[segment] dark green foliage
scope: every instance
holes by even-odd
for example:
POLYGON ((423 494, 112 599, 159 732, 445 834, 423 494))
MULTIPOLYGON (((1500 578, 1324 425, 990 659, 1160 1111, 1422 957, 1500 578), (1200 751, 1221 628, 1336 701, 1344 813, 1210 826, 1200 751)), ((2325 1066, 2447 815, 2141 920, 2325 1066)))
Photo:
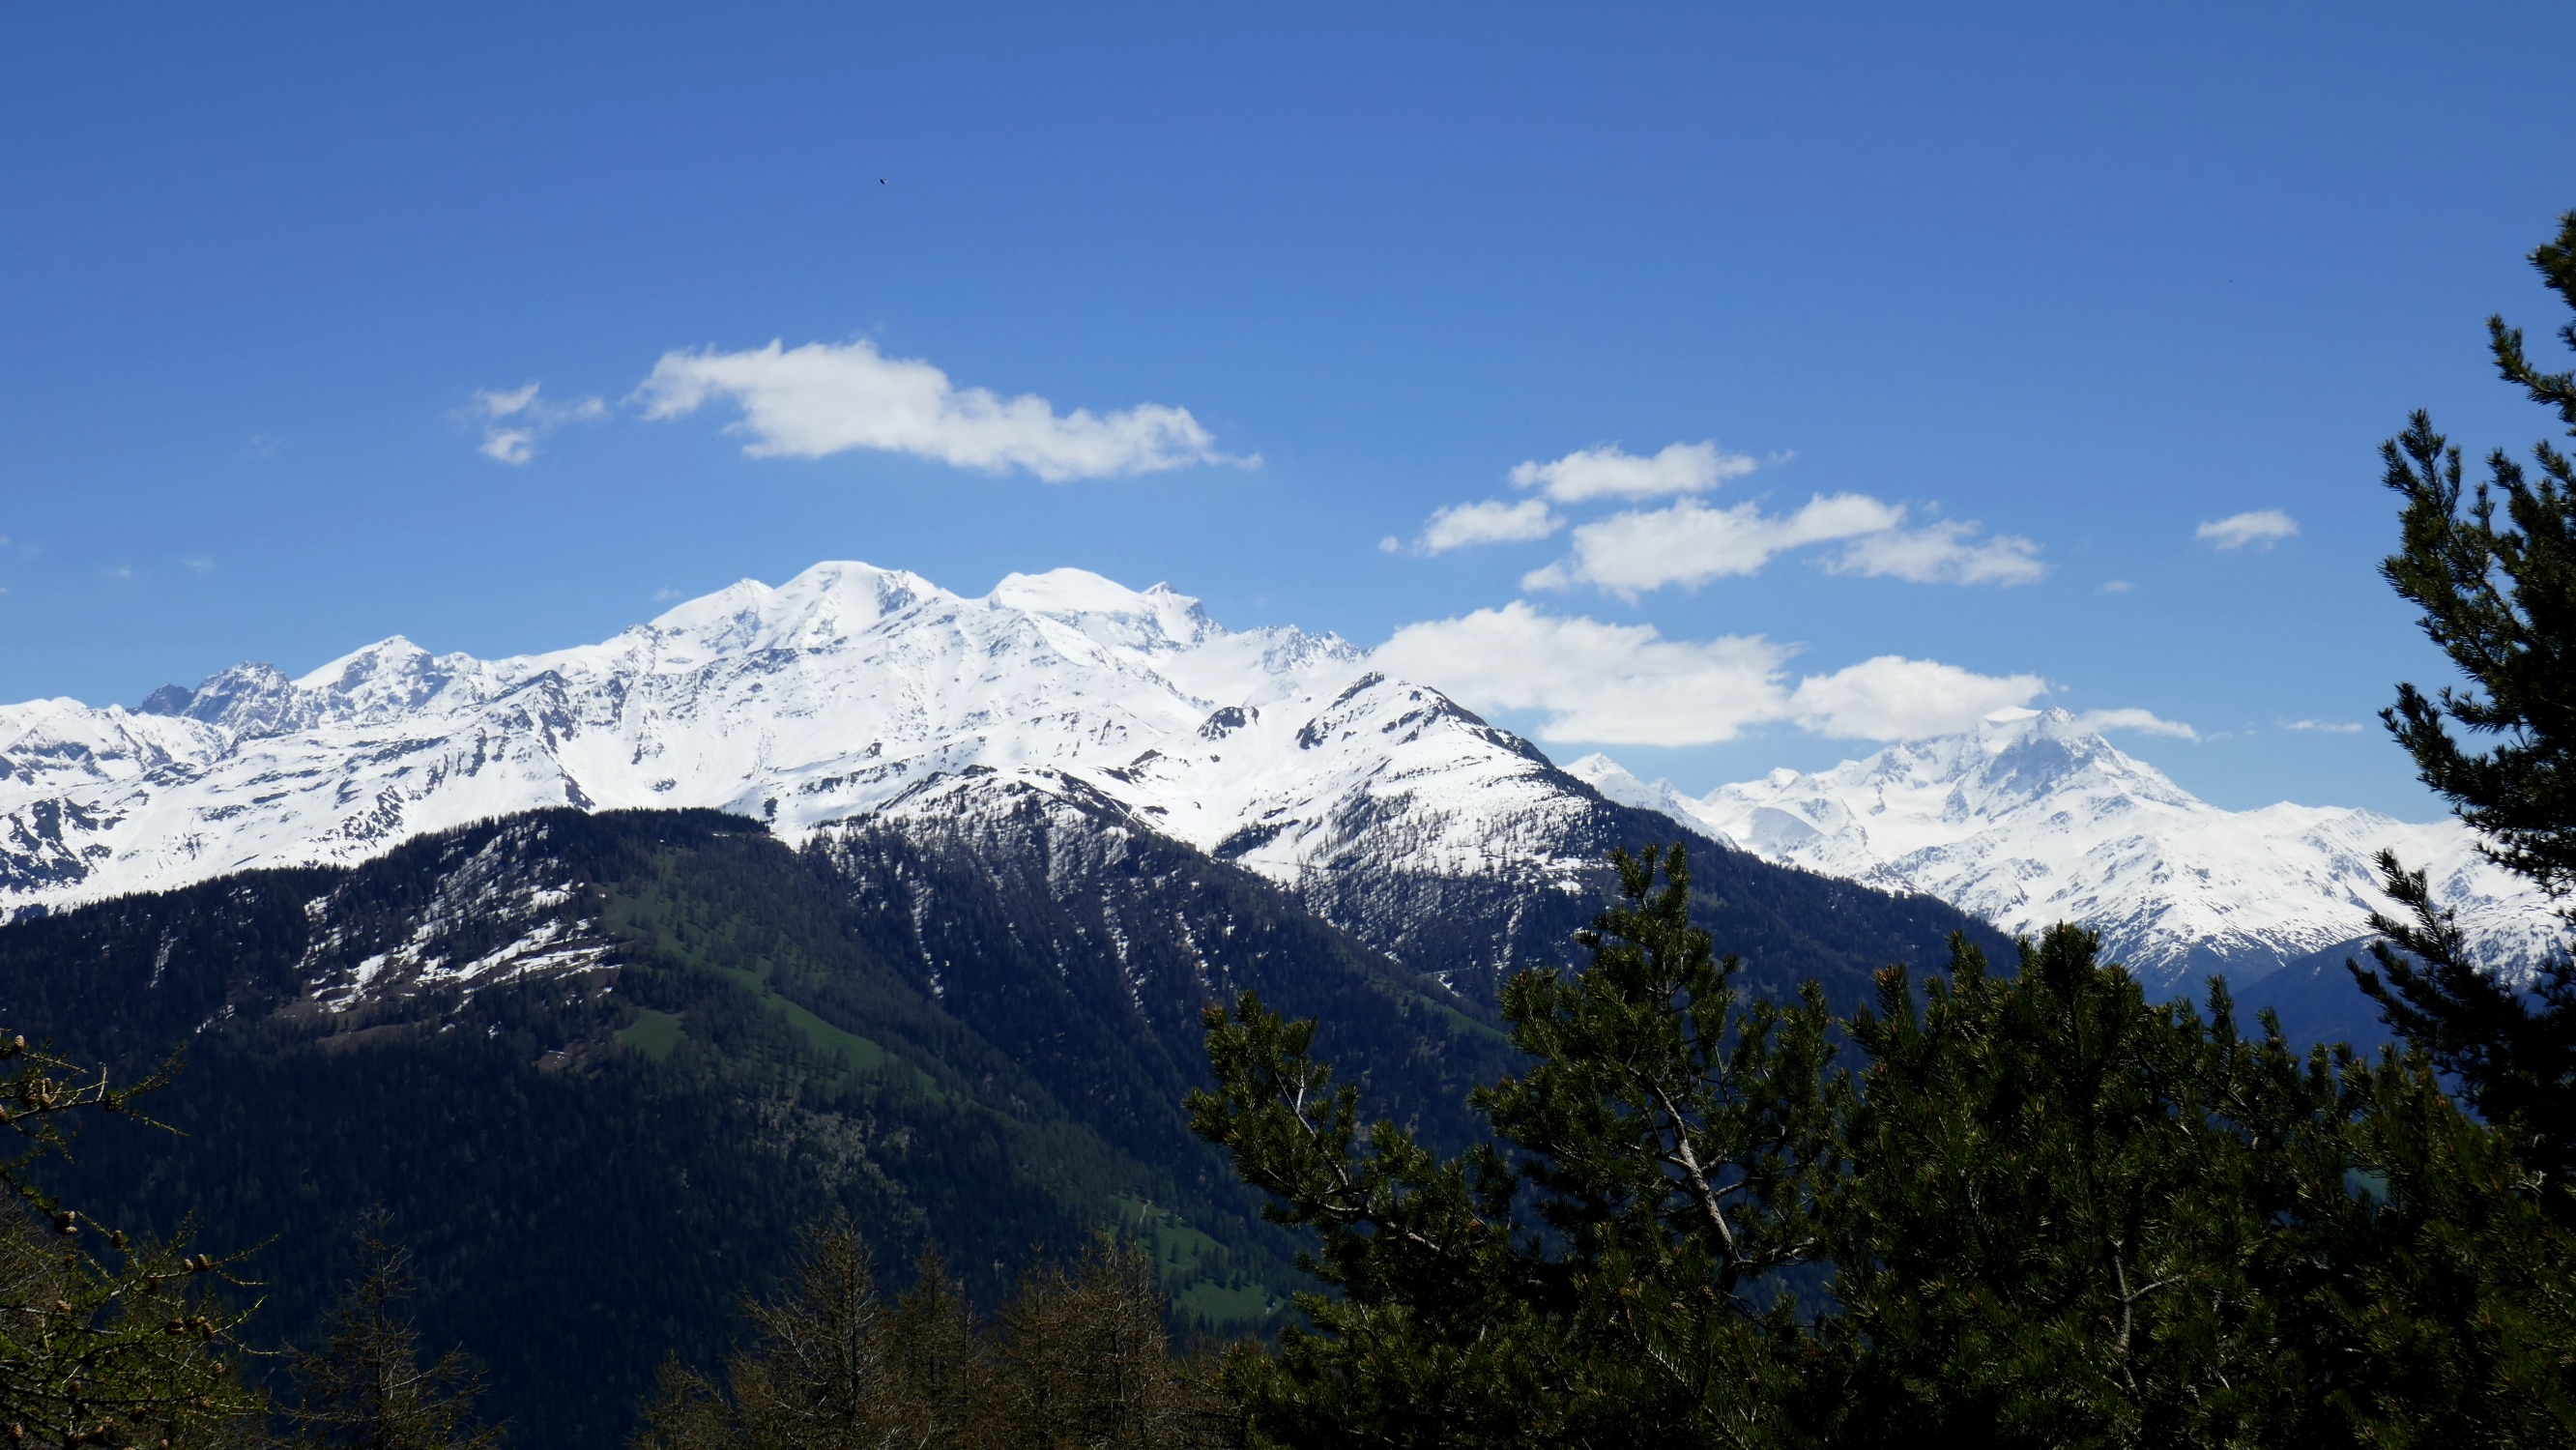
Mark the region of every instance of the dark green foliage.
MULTIPOLYGON (((2576 887, 2576 463, 2546 440, 2534 445, 2535 478, 2501 448, 2488 454, 2488 478, 2464 502, 2461 456, 2419 410, 2404 433, 2382 445, 2387 485, 2403 497, 2400 550, 2383 562, 2382 573, 2400 595, 2422 610, 2420 625, 2470 682, 2430 697, 2407 683, 2382 718, 2430 786, 2481 836, 2492 860, 2560 895, 2576 887)), ((2515 1129, 2532 1164, 2563 1181, 2576 1167, 2576 966, 2563 955, 2540 970, 2535 1004, 2462 957, 2459 936, 2429 898, 2423 877, 2382 856, 2388 889, 2409 911, 2408 921, 2372 920, 2390 945, 2374 945, 2378 971, 2351 968, 2394 1027, 2460 1080, 2479 1111, 2515 1129)), ((2525 353, 2523 333, 2497 316, 2489 319, 2490 347, 2501 375, 2576 433, 2576 379, 2539 370, 2525 353)), ((2530 255, 2551 290, 2576 310, 2576 212, 2570 212, 2555 239, 2530 255)), ((2576 348, 2576 321, 2558 334, 2576 348)))
POLYGON ((2405 869, 2392 851, 2380 853, 2385 888, 2410 914, 2402 921, 2374 915, 2371 923, 2386 939, 2370 946, 2377 971, 2350 968, 2393 1028, 2461 1084, 2470 1103, 2513 1135, 2519 1154, 2555 1186, 2545 1200, 2561 1221, 2576 1225, 2576 968, 2564 959, 2544 964, 2528 997, 2472 958, 2452 914, 2435 904, 2425 872, 2405 869))
POLYGON ((1219 1087, 1194 1099, 1195 1120, 1316 1244, 1315 1266, 1339 1297, 1302 1296, 1307 1322, 1229 1366, 1257 1440, 1289 1446, 1752 1445, 1942 1446, 2556 1445, 2576 1434, 2576 1238, 2550 1223, 2507 1141, 2451 1104, 2426 1059, 2292 1051, 2271 1020, 2248 1041, 2221 985, 2205 1019, 2186 1005, 2153 1004, 2087 933, 2063 926, 2025 947, 2017 975, 1993 976, 1971 942, 1955 942, 1950 973, 1917 990, 1900 967, 1879 974, 1877 1007, 1845 1022, 1849 1068, 1836 1069, 1822 1000, 1739 1009, 1707 937, 1690 926, 1678 852, 1657 887, 1649 863, 1620 858, 1627 904, 1601 917, 1580 975, 1525 973, 1505 991, 1506 1018, 1529 1067, 1476 1096, 1496 1142, 1446 1159, 1380 1120, 1312 1054, 1313 1030, 1244 998, 1234 1015, 1211 1014, 1208 1043, 1219 1087))
POLYGON ((2423 1059, 2294 1056, 2274 1032, 2243 1040, 2223 988, 2214 987, 2209 1021, 2185 1007, 2148 1005, 2125 972, 2096 962, 2090 935, 2062 926, 2026 951, 2017 976, 1998 979, 1964 946, 1918 1005, 1902 971, 1885 974, 1880 1010, 1854 1019, 1850 1033, 1868 1060, 1844 1109, 1845 1174, 1827 1185, 1825 1214, 1843 1313, 1829 1328, 1852 1377, 1844 1443, 1901 1445, 2558 1444, 2576 1432, 2576 1241, 2550 1226, 2502 1140, 2453 1106, 2423 1059))
POLYGON ((1815 1255, 1805 1178, 1829 1140, 1822 1085, 1828 1012, 1813 989, 1797 1006, 1735 1006, 1736 960, 1721 962, 1689 919, 1689 882, 1680 850, 1616 859, 1625 900, 1583 937, 1594 964, 1571 983, 1531 971, 1505 991, 1504 1016, 1529 1068, 1476 1095, 1498 1142, 1443 1160, 1389 1120, 1360 1121, 1360 1094, 1312 1057, 1313 1024, 1287 1021, 1247 994, 1231 1017, 1211 1009, 1207 1042, 1219 1087, 1191 1099, 1197 1131, 1231 1149, 1245 1178, 1278 1198, 1277 1216, 1316 1235, 1315 1271, 1340 1294, 1299 1297, 1312 1328, 1288 1328, 1275 1356, 1238 1355, 1229 1376, 1259 1435, 1284 1444, 1509 1445, 1719 1444, 1773 1439, 1799 1401, 1808 1356, 1789 1300, 1766 1275, 1815 1255))
POLYGON ((2274 1416, 2342 1366, 2282 1353, 2284 1327, 2264 1276, 2279 1254, 2268 1241, 2277 1215, 2305 1212, 2304 1191, 2341 1199, 2343 1160, 2336 1152, 2264 1156, 2305 1122, 2303 1084, 2252 1081, 2225 1010, 2213 1032, 2185 1008, 2149 1006, 2127 974, 2096 966, 2091 937, 2060 926, 2025 954, 2015 977, 1995 978, 1972 948, 1956 952, 1948 979, 1927 982, 1920 1008, 1902 969, 1883 974, 1880 1010, 1855 1018, 1851 1036, 1869 1061, 1845 1110, 1849 1175, 1828 1189, 1842 1341, 1855 1352, 1853 1438, 1866 1443, 1992 1445, 2225 1444, 2280 1431, 2274 1416))
MULTIPOLYGON (((2474 685, 2429 697, 2404 684, 2386 722, 2431 786, 2490 840, 2498 863, 2560 892, 2576 886, 2576 514, 2570 514, 2576 464, 2546 440, 2534 446, 2535 479, 2501 448, 2488 455, 2489 478, 2463 508, 2460 456, 2418 411, 2403 435, 2382 445, 2387 485, 2403 497, 2400 551, 2383 562, 2382 573, 2401 596, 2424 611, 2421 625, 2474 685), (2474 752, 2448 729, 2452 722, 2495 743, 2474 752), (2507 522, 2496 520, 2500 493, 2507 522)), ((2502 377, 2549 407, 2576 437, 2576 386, 2567 374, 2540 373, 2524 354, 2523 334, 2499 317, 2489 319, 2491 348, 2502 377)), ((2576 212, 2570 212, 2555 242, 2532 253, 2532 261, 2566 306, 2576 311, 2576 212)), ((2576 322, 2559 333, 2576 348, 2576 322)))

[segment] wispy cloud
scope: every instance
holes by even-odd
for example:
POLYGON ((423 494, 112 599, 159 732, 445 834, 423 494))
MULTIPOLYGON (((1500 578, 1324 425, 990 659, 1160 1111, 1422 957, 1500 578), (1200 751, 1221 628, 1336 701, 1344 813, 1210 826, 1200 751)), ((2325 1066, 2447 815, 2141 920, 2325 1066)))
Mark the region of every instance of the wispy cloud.
POLYGON ((1514 503, 1490 500, 1445 507, 1432 514, 1415 546, 1418 553, 1431 554, 1482 544, 1524 541, 1547 537, 1563 527, 1563 521, 1554 514, 1544 500, 1533 498, 1514 503))
POLYGON ((1374 653, 1381 667, 1445 690, 1472 708, 1538 710, 1548 717, 1537 733, 1547 741, 1681 746, 1728 741, 1750 727, 1783 722, 1832 737, 1884 740, 1960 730, 1997 708, 2020 705, 2046 691, 2039 675, 1987 676, 1935 661, 1883 656, 1828 673, 1791 679, 1786 667, 1795 650, 1758 636, 1726 636, 1706 641, 1666 640, 1652 625, 1621 625, 1545 613, 1517 600, 1503 607, 1405 626, 1374 653))
POLYGON ((1914 530, 1892 528, 1858 538, 1826 565, 1829 572, 1896 578, 1913 582, 2015 585, 2032 583, 2044 576, 2047 568, 2037 559, 2038 544, 2017 535, 1997 535, 1979 540, 1977 523, 1945 520, 1914 530))
POLYGON ((2281 728, 2293 731, 2344 734, 2359 734, 2366 728, 2361 723, 2324 721, 2312 719, 2302 719, 2281 722, 2281 728))
POLYGON ((561 403, 542 398, 540 384, 532 381, 510 391, 480 390, 472 395, 467 412, 482 422, 483 439, 478 451, 490 458, 511 465, 524 465, 535 456, 537 440, 564 422, 595 420, 606 416, 606 405, 599 397, 587 396, 561 403))
POLYGON ((1560 589, 1587 584, 1627 599, 1670 584, 1694 588, 1715 578, 1755 574, 1779 554, 1822 543, 1847 542, 1824 566, 1831 572, 1933 583, 2017 585, 2032 582, 2046 573, 2034 541, 2009 534, 1980 539, 1974 522, 1942 521, 1917 529, 1906 529, 1907 509, 1863 494, 1818 495, 1791 514, 1766 514, 1754 502, 1717 510, 1686 497, 1663 509, 1624 512, 1574 529, 1572 555, 1527 575, 1525 589, 1560 589))
POLYGON ((2245 512, 2200 524, 2195 532, 2195 538, 2222 550, 2237 550, 2253 545, 2268 549, 2280 540, 2296 535, 2299 531, 2297 523, 2280 509, 2245 512))
POLYGON ((1904 511, 1859 494, 1817 496, 1792 515, 1765 515, 1753 502, 1719 510, 1685 497, 1665 509, 1625 512, 1574 529, 1572 556, 1523 577, 1525 589, 1559 589, 1587 583, 1626 598, 1671 584, 1695 587, 1715 578, 1755 573, 1779 553, 1802 546, 1860 536, 1896 527, 1904 511))
POLYGON ((2099 585, 2099 592, 2109 594, 2120 594, 2132 592, 2137 588, 2132 582, 2124 579, 2110 579, 2099 585))
POLYGON ((2081 712, 2076 718, 2077 725, 2095 731, 2129 731, 2194 741, 2203 739, 2200 733, 2187 723, 2163 719, 2144 709, 2122 708, 2081 712))
POLYGON ((208 556, 196 556, 182 559, 181 564, 192 572, 201 576, 212 572, 216 566, 214 558, 208 556))
POLYGON ((1564 504, 1606 498, 1641 499, 1704 491, 1757 470, 1759 461, 1747 455, 1722 452, 1713 442, 1676 443, 1651 456, 1630 455, 1615 444, 1575 452, 1550 462, 1529 461, 1515 466, 1509 477, 1516 486, 1543 489, 1547 497, 1564 504))
POLYGON ((788 350, 776 339, 765 348, 727 353, 674 351, 664 355, 635 394, 649 419, 678 417, 719 399, 739 405, 742 417, 727 429, 748 436, 748 456, 816 458, 853 450, 896 452, 994 473, 1019 468, 1050 482, 1120 476, 1212 463, 1257 467, 1258 457, 1232 457, 1217 451, 1212 435, 1185 409, 1148 403, 1102 415, 1082 409, 1059 415, 1046 399, 1030 394, 1007 398, 980 387, 960 387, 927 360, 886 358, 864 338, 844 345, 812 343, 788 350))
POLYGON ((1826 675, 1805 677, 1789 698, 1790 717, 1803 728, 1822 735, 1883 741, 1963 731, 1996 709, 2023 705, 2047 691, 2045 681, 2037 675, 1988 676, 1938 662, 1886 655, 1826 675))

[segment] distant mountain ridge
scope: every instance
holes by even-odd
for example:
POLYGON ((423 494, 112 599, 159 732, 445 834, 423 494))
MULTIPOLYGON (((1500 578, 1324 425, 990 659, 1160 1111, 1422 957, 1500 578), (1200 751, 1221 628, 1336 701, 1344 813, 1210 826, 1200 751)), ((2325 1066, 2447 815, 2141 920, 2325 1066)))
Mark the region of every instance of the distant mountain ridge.
POLYGON ((2539 892, 2480 858, 2471 834, 2454 820, 2412 825, 2371 811, 2281 804, 2237 813, 2205 803, 2061 710, 2002 710, 1964 734, 1901 743, 1814 774, 1784 770, 1695 797, 1641 781, 1601 754, 1567 767, 1611 798, 1705 830, 1765 858, 1889 889, 1930 893, 2017 935, 2069 920, 2101 932, 2109 952, 2161 985, 2176 986, 2215 972, 2242 983, 2346 947, 2366 935, 2369 912, 2394 909, 2378 888, 2373 854, 2392 847, 2408 865, 2425 869, 2481 950, 2498 963, 2529 965, 2566 935, 2539 892))

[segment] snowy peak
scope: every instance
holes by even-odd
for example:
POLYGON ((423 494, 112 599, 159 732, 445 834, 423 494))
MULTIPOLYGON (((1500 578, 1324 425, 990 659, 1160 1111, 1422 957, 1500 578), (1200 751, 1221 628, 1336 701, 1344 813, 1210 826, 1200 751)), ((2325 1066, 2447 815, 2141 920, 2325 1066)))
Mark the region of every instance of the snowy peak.
POLYGON ((438 658, 398 634, 335 660, 294 681, 294 712, 290 728, 308 728, 326 722, 378 722, 417 712, 435 700, 451 683, 457 670, 473 665, 469 657, 438 658))
POLYGON ((813 566, 776 588, 748 578, 715 593, 676 606, 651 622, 652 631, 682 637, 713 653, 735 653, 769 649, 815 649, 844 640, 926 600, 953 600, 954 596, 909 571, 882 569, 859 562, 828 562, 813 566))
POLYGON ((1659 782, 1648 786, 1600 756, 1569 768, 1611 797, 1706 828, 1768 859, 1895 889, 1934 894, 2017 934, 2072 920, 2102 933, 2111 952, 2151 976, 2171 980, 2213 969, 2246 978, 2366 935, 2369 913, 2394 909, 2379 891, 2372 856, 2393 846, 2408 863, 2425 866, 2474 936, 2501 961, 2530 963, 2562 934, 2539 893, 2482 860, 2470 835, 2453 820, 2415 826, 2367 811, 2282 805, 2235 813, 2206 804, 2062 710, 2002 711, 1962 734, 1900 743, 1812 775, 1782 770, 1692 799, 1659 782))
POLYGON ((1697 830, 1707 830, 1694 811, 1695 803, 1661 780, 1650 784, 1636 777, 1605 754, 1595 752, 1565 765, 1565 772, 1591 786, 1605 798, 1619 805, 1661 813, 1697 830))
POLYGON ((1148 652, 1190 648, 1224 633, 1203 611, 1197 598, 1181 595, 1160 582, 1144 592, 1134 591, 1089 571, 1065 568, 1034 575, 1015 573, 1005 577, 986 598, 988 608, 1014 610, 1064 623, 1100 643, 1148 652))
POLYGON ((1012 575, 975 600, 903 571, 838 561, 814 566, 778 587, 747 579, 594 644, 499 660, 435 654, 396 636, 291 679, 269 664, 240 665, 155 697, 152 715, 52 701, 0 710, 0 914, 176 885, 254 866, 356 863, 422 834, 531 809, 712 807, 758 818, 794 842, 849 820, 953 814, 981 801, 1080 798, 1301 891, 1346 875, 1341 920, 1398 916, 1383 881, 1448 876, 1515 890, 1571 886, 1595 870, 1605 806, 1522 739, 1488 725, 1427 685, 1383 676, 1348 642, 1287 627, 1228 632, 1167 584, 1139 591, 1080 569, 1012 575))

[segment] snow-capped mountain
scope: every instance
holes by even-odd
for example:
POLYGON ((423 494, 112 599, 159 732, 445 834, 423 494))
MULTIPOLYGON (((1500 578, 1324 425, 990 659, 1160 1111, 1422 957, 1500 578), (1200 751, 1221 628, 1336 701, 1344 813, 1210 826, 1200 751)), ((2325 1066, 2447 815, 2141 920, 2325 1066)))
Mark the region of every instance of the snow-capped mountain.
POLYGON ((1101 797, 1165 834, 1288 886, 1330 918, 1381 944, 1396 938, 1416 896, 1355 882, 1477 882, 1508 895, 1542 884, 1570 892, 1598 869, 1604 818, 1626 818, 1515 735, 1488 726, 1428 686, 1385 678, 1348 642, 1284 627, 1231 633, 1166 586, 1137 592, 1081 570, 1010 576, 983 598, 962 598, 910 573, 834 562, 774 588, 747 580, 596 645, 490 662, 388 638, 291 680, 268 664, 235 665, 191 689, 160 690, 137 711, 52 700, 0 707, 0 914, 166 888, 252 867, 359 862, 418 834, 538 807, 712 807, 758 818, 793 842, 836 820, 953 813, 1000 788, 1101 797))
POLYGON ((2366 935, 2368 913, 2395 909, 2378 889, 2374 854, 2392 847, 2409 866, 2423 868, 2478 944, 2500 962, 2531 962, 2566 933, 2538 892, 2478 856, 2471 834, 2454 820, 2412 825, 2371 811, 2286 804, 2235 813, 2205 803, 2058 710, 2002 710, 1969 733, 1907 742, 1812 775, 1786 770, 1691 798, 1660 782, 1647 785, 1598 754, 1567 767, 1611 798, 1709 830, 1763 857, 1884 888, 1930 893, 2018 935, 2070 920, 2102 933, 2108 951, 2163 984, 2217 970, 2241 981, 2366 935))

